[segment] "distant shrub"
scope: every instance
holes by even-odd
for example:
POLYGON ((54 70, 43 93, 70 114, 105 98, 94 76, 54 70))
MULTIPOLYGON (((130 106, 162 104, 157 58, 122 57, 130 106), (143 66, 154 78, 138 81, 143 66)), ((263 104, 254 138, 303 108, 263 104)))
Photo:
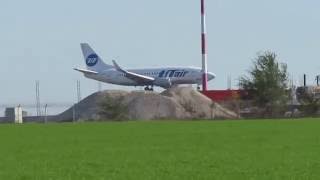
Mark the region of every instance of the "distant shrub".
POLYGON ((100 109, 99 114, 101 117, 101 118, 115 120, 124 120, 128 119, 128 107, 122 103, 123 99, 123 97, 112 97, 108 95, 101 100, 101 101, 99 105, 100 109))

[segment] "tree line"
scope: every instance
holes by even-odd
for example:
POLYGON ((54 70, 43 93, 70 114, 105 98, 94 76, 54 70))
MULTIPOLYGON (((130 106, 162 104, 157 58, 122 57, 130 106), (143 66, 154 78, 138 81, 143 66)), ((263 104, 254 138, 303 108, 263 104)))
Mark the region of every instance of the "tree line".
MULTIPOLYGON (((250 95, 252 102, 252 106, 257 107, 257 114, 261 117, 277 117, 282 116, 289 110, 289 103, 292 96, 291 91, 292 93, 292 87, 289 87, 289 74, 287 70, 287 64, 282 63, 278 60, 278 56, 273 52, 268 51, 258 54, 257 56, 253 61, 252 67, 248 70, 248 74, 240 77, 239 86, 242 89, 250 93, 250 95)), ((296 108, 305 116, 311 116, 316 115, 319 109, 319 100, 314 97, 309 93, 303 92, 299 98, 299 104, 296 108)))

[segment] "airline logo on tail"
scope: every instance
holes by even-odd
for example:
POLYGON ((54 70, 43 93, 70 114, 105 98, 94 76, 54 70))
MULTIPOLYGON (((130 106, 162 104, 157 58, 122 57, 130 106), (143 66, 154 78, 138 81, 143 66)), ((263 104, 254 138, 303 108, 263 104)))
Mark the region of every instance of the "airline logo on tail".
POLYGON ((98 56, 96 54, 92 54, 90 55, 86 58, 86 62, 87 66, 91 67, 96 65, 98 61, 98 56))

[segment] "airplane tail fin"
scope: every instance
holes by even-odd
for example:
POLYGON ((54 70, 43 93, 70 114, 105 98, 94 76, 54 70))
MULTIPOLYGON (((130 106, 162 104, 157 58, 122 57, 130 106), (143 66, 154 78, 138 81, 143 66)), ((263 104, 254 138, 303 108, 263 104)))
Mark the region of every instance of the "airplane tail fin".
POLYGON ((105 64, 101 58, 99 56, 89 45, 90 44, 85 43, 81 43, 81 48, 85 61, 87 69, 93 71, 99 72, 104 70, 114 68, 112 65, 105 64))

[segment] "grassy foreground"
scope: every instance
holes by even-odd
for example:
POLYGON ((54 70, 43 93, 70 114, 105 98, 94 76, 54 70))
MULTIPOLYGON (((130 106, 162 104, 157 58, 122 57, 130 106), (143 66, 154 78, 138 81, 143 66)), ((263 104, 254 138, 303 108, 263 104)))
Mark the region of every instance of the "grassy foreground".
POLYGON ((157 179, 216 179, 220 180, 225 179, 258 179, 278 180, 291 179, 318 179, 320 175, 320 119, 307 120, 229 121, 207 122, 209 121, 189 122, 137 122, 103 123, 63 124, 37 124, 15 125, 0 125, 0 179, 43 180, 84 180, 135 179, 139 180, 148 179, 152 180, 157 179))

